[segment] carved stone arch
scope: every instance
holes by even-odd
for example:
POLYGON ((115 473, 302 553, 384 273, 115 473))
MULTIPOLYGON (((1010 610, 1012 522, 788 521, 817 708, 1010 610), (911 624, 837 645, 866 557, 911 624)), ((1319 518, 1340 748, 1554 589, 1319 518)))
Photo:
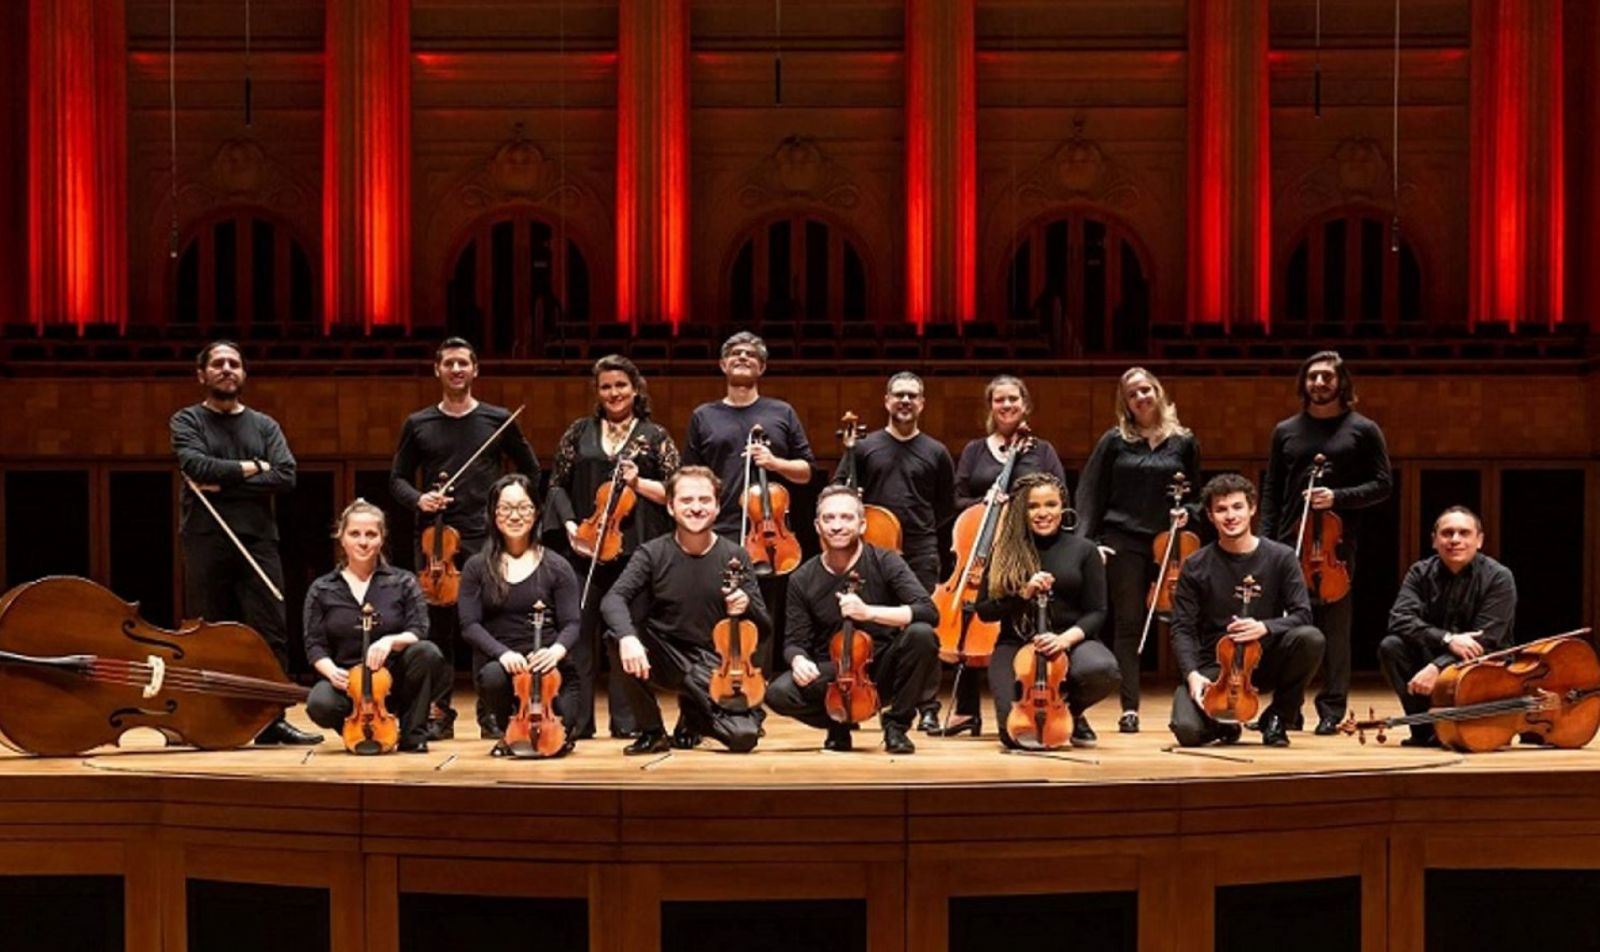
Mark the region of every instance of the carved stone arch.
POLYGON ((1333 205, 1301 219, 1278 256, 1273 278, 1274 314, 1285 323, 1325 329, 1334 324, 1349 332, 1359 325, 1382 324, 1392 332, 1402 323, 1433 321, 1438 310, 1430 284, 1436 269, 1422 240, 1402 225, 1397 236, 1393 229, 1393 206, 1358 200, 1333 205), (1343 274, 1328 277, 1329 258, 1324 252, 1330 233, 1345 242, 1337 257, 1343 261, 1343 274), (1326 315, 1320 290, 1337 279, 1342 314, 1326 315), (1360 254, 1370 248, 1379 256, 1379 275, 1369 282, 1360 254), (1361 297, 1369 293, 1379 298, 1378 312, 1370 313, 1361 297), (1399 238, 1399 252, 1391 251, 1395 237, 1399 238), (1352 289, 1358 300, 1348 300, 1352 289))
POLYGON ((827 321, 838 324, 883 320, 885 309, 882 304, 884 277, 870 250, 859 234, 845 220, 805 204, 782 208, 770 208, 746 222, 727 245, 718 268, 720 324, 752 322, 758 325, 769 319, 827 321), (798 281, 799 295, 792 300, 793 313, 769 313, 765 307, 771 301, 769 265, 761 259, 761 250, 769 248, 770 234, 786 231, 791 253, 791 281, 798 281), (826 302, 812 302, 808 276, 817 274, 810 247, 798 247, 820 228, 827 251, 823 271, 828 289, 826 302), (750 254, 752 313, 745 313, 736 299, 741 258, 750 254), (860 282, 859 300, 849 292, 851 284, 860 282), (851 275, 852 268, 859 268, 859 275, 851 275))
MULTIPOLYGON (((320 264, 306 235, 298 230, 293 221, 262 205, 243 203, 213 206, 180 233, 172 266, 163 268, 165 309, 161 312, 166 322, 208 330, 213 324, 234 325, 262 334, 274 327, 309 332, 318 325, 321 312, 320 264)), ((165 260, 169 244, 160 246, 165 260)))

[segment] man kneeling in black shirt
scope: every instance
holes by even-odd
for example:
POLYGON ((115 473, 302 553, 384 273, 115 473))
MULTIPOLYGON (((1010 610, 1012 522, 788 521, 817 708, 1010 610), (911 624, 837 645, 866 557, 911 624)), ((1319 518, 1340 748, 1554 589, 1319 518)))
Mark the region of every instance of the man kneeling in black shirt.
POLYGON ((825 750, 850 750, 852 725, 834 722, 825 711, 825 695, 837 672, 829 656, 829 642, 846 616, 855 622, 857 633, 872 640, 874 653, 868 670, 887 709, 880 714, 885 746, 890 753, 909 754, 916 750, 907 733, 918 706, 934 698, 939 684, 938 640, 934 628, 939 611, 902 556, 861 541, 865 513, 857 491, 837 484, 822 490, 817 503, 816 529, 824 550, 801 565, 790 578, 783 654, 791 669, 771 682, 765 700, 772 710, 826 731, 825 750), (846 584, 852 574, 860 577, 859 592, 845 593, 846 584))
POLYGON ((1311 608, 1301 569, 1291 547, 1254 535, 1251 522, 1257 511, 1255 486, 1243 476, 1231 473, 1212 478, 1202 490, 1201 505, 1218 532, 1218 540, 1205 546, 1183 563, 1174 595, 1171 636, 1177 662, 1186 682, 1175 693, 1170 727, 1181 747, 1199 746, 1213 741, 1236 742, 1241 734, 1240 724, 1219 722, 1206 715, 1200 701, 1219 671, 1215 647, 1225 636, 1240 644, 1260 640, 1263 652, 1253 680, 1257 687, 1271 691, 1274 697, 1259 721, 1265 746, 1289 746, 1286 726, 1302 707, 1305 688, 1320 663, 1324 649, 1324 635, 1310 624, 1311 608), (1246 617, 1239 617, 1236 590, 1248 575, 1261 587, 1246 617))

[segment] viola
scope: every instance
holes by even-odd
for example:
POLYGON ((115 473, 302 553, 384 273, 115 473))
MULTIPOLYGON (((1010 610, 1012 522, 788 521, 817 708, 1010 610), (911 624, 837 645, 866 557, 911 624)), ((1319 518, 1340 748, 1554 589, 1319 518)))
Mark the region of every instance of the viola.
MULTIPOLYGON (((710 676, 709 693, 714 703, 730 711, 741 712, 759 707, 764 698, 766 687, 765 677, 753 658, 759 637, 755 623, 742 616, 726 614, 715 624, 712 631, 712 641, 720 660, 710 676)), ((722 592, 726 597, 743 585, 745 568, 738 559, 731 559, 723 574, 722 592)))
MULTIPOLYGON (((758 577, 788 574, 797 568, 801 560, 800 543, 790 527, 789 516, 790 499, 788 491, 782 484, 771 484, 765 468, 755 467, 756 486, 747 486, 744 499, 747 528, 744 538, 744 546, 752 561, 752 572, 758 577)), ((769 445, 763 429, 757 424, 751 428, 748 445, 769 445)))
POLYGON ((576 528, 575 541, 591 558, 591 562, 611 562, 619 556, 623 547, 623 526, 637 504, 637 493, 623 481, 621 463, 635 459, 647 446, 643 437, 638 437, 620 451, 611 478, 596 489, 593 513, 576 528))
MULTIPOLYGON (((432 525, 424 529, 421 538, 421 550, 426 560, 426 566, 418 575, 418 580, 428 603, 437 606, 449 606, 457 603, 461 576, 455 560, 460 546, 459 531, 443 522, 444 511, 442 507, 434 513, 432 525)), ((441 473, 433 491, 444 493, 449 480, 447 473, 441 473)))
MULTIPOLYGON (((1217 643, 1216 655, 1219 666, 1218 676, 1204 691, 1201 708, 1214 720, 1225 723, 1245 723, 1255 718, 1260 708, 1260 693, 1253 683, 1253 675, 1261 660, 1262 646, 1259 639, 1241 643, 1224 634, 1217 643)), ((1250 618, 1250 604, 1261 596, 1262 588, 1252 576, 1247 575, 1233 593, 1242 606, 1238 618, 1250 618)))
MULTIPOLYGON (((866 670, 873 654, 872 636, 857 631, 854 620, 844 617, 839 631, 831 636, 828 652, 835 668, 835 679, 826 687, 825 706, 830 719, 843 724, 861 723, 876 715, 881 707, 880 696, 866 670)), ((859 573, 851 571, 843 591, 847 594, 858 594, 862 583, 859 573)))
MULTIPOLYGON (((1019 746, 1026 749, 1058 749, 1069 744, 1072 726, 1070 713, 1063 693, 1069 669, 1069 652, 1062 651, 1049 658, 1030 641, 1019 649, 1013 661, 1016 700, 1009 711, 1005 728, 1008 735, 1019 746)), ((1040 635, 1049 631, 1048 608, 1050 592, 1042 589, 1035 597, 1036 609, 1035 632, 1040 635)))
MULTIPOLYGON (((1152 583, 1147 598, 1147 613, 1137 652, 1141 654, 1155 618, 1158 614, 1165 618, 1170 617, 1175 590, 1182 564, 1200 548, 1200 541, 1196 534, 1187 530, 1179 530, 1176 517, 1171 517, 1168 529, 1153 539, 1152 552, 1159 566, 1157 579, 1152 583)), ((1174 475, 1169 490, 1175 511, 1179 508, 1190 487, 1189 481, 1181 471, 1174 475)))
POLYGON ((352 711, 345 721, 341 734, 346 750, 353 754, 368 756, 393 752, 398 745, 399 733, 398 718, 386 709, 385 700, 392 688, 392 676, 386 667, 372 670, 367 663, 367 655, 371 645, 371 633, 379 616, 371 604, 363 604, 360 626, 362 633, 362 645, 360 661, 348 671, 347 692, 352 702, 352 711))
MULTIPOLYGON (((560 756, 569 750, 565 726, 553 711, 553 701, 558 697, 561 685, 559 669, 553 668, 541 674, 529 670, 513 675, 513 690, 518 704, 505 729, 502 742, 506 751, 519 758, 544 759, 560 756)), ((543 649, 542 632, 546 618, 546 607, 541 600, 534 604, 527 621, 533 633, 534 653, 543 649)))
MULTIPOLYGON (((865 519, 862 534, 863 539, 873 545, 898 552, 902 551, 902 528, 898 517, 888 508, 872 504, 863 504, 865 519)), ((854 450, 858 440, 865 435, 866 429, 853 412, 846 412, 841 419, 841 425, 835 434, 841 438, 843 450, 840 466, 844 485, 859 490, 854 450)))
POLYGON ((19 586, 0 596, 0 736, 17 749, 42 756, 72 756, 115 741, 128 730, 145 726, 202 749, 242 747, 292 705, 303 702, 309 691, 288 681, 260 634, 240 623, 189 622, 174 631, 152 625, 139 616, 136 607, 88 579, 53 576, 19 586))
POLYGON ((1538 640, 1450 665, 1440 673, 1430 697, 1430 710, 1420 714, 1385 718, 1356 721, 1352 713, 1339 728, 1346 734, 1356 734, 1364 744, 1366 731, 1375 730, 1378 743, 1385 743, 1388 728, 1432 723, 1442 744, 1465 754, 1501 749, 1520 736, 1557 748, 1574 749, 1588 745, 1600 727, 1600 662, 1587 638, 1591 629, 1585 628, 1538 640))
POLYGON ((1312 510, 1309 491, 1316 488, 1317 481, 1325 476, 1329 466, 1325 456, 1319 453, 1315 456, 1309 474, 1306 497, 1296 542, 1296 557, 1300 562, 1310 598, 1314 603, 1331 604, 1340 601, 1349 594, 1351 582, 1348 566, 1339 558, 1338 549, 1343 533, 1343 520, 1330 509, 1312 510))

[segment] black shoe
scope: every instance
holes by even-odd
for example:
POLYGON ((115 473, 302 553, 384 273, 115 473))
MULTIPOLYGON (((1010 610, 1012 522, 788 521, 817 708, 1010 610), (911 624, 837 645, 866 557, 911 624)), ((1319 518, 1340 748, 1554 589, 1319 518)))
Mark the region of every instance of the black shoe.
POLYGON ((1124 711, 1118 721, 1118 728, 1120 733, 1129 734, 1139 733, 1140 729, 1140 721, 1138 711, 1124 711))
POLYGON ((492 715, 480 720, 480 739, 489 740, 501 740, 504 736, 504 730, 498 724, 492 715))
POLYGON ((681 724, 674 729, 671 739, 671 746, 676 749, 687 750, 695 748, 701 743, 702 735, 691 730, 681 724))
POLYGON ((324 735, 320 733, 311 733, 297 729, 283 718, 279 717, 263 729, 254 740, 254 744, 262 746, 282 745, 293 746, 312 746, 324 742, 324 735))
POLYGON ((1304 717, 1303 713, 1297 712, 1293 717, 1288 719, 1284 725, 1285 731, 1302 731, 1304 728, 1304 717))
POLYGON ((822 749, 828 751, 839 752, 850 751, 853 747, 852 731, 849 725, 838 724, 828 727, 822 749))
POLYGON ((454 709, 443 709, 441 716, 428 722, 427 727, 427 740, 432 741, 454 740, 454 731, 453 727, 457 714, 454 709))
POLYGON ((1086 716, 1080 714, 1073 717, 1073 728, 1070 739, 1071 745, 1075 747, 1089 748, 1097 746, 1098 740, 1097 735, 1088 722, 1086 716))
POLYGON ((609 729, 610 737, 614 739, 633 739, 639 737, 641 733, 638 729, 620 729, 613 725, 609 729))
POLYGON ((1260 718, 1260 727, 1263 745, 1270 747, 1288 747, 1290 743, 1285 724, 1284 719, 1276 714, 1270 713, 1260 718))
POLYGON ((981 716, 967 716, 957 714, 957 718, 966 717, 966 719, 953 722, 948 727, 940 726, 927 732, 930 736, 943 737, 953 737, 969 733, 974 737, 981 736, 982 721, 981 716))
POLYGON ((1214 738, 1220 745, 1233 745, 1241 740, 1243 728, 1239 723, 1218 724, 1214 738))
POLYGON ((1400 745, 1404 747, 1431 748, 1438 748, 1442 745, 1436 734, 1430 732, 1422 735, 1414 734, 1400 741, 1400 745))
POLYGON ((924 733, 931 734, 939 729, 939 721, 937 708, 928 708, 921 711, 917 725, 917 729, 924 733))
POLYGON ((1318 736, 1329 736, 1337 734, 1339 731, 1340 718, 1330 715, 1322 715, 1319 719, 1317 724, 1314 730, 1314 734, 1318 736))
POLYGON ((427 739, 414 742, 401 741, 398 748, 400 752, 405 753, 425 754, 429 751, 427 739))
POLYGON ((668 752, 673 746, 672 741, 661 728, 641 731, 633 742, 625 747, 623 751, 625 755, 644 755, 668 752))
POLYGON ((909 737, 904 727, 897 723, 885 721, 882 725, 885 750, 891 754, 911 754, 915 752, 915 745, 909 737))

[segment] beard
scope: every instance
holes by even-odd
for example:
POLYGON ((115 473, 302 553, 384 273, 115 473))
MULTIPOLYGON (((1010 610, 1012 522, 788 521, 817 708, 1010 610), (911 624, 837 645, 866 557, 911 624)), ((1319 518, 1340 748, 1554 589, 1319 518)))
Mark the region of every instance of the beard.
POLYGON ((218 386, 214 386, 210 388, 209 393, 210 399, 216 402, 229 402, 239 399, 242 395, 244 387, 242 383, 236 383, 231 391, 225 390, 218 386))

